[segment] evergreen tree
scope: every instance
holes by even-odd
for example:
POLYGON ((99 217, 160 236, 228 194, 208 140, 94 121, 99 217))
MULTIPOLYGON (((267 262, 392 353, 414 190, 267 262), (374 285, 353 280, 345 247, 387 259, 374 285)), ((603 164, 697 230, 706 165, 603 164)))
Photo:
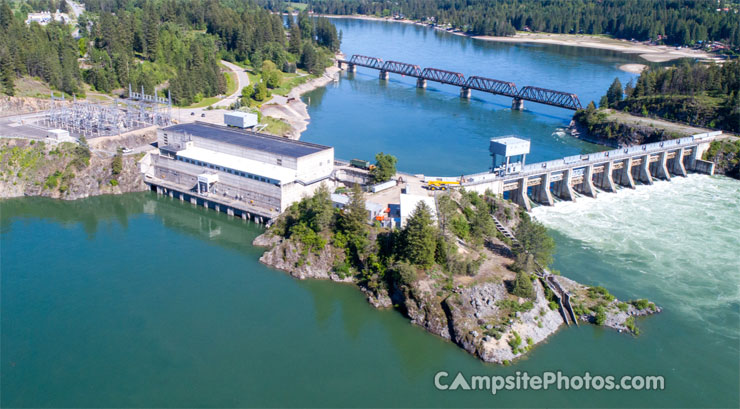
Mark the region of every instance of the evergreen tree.
POLYGON ((516 277, 514 283, 513 282, 512 294, 519 297, 532 299, 535 295, 534 289, 531 281, 528 274, 522 271, 516 272, 516 277))
POLYGON ((149 6, 143 23, 144 37, 146 48, 146 52, 147 56, 150 61, 155 61, 158 49, 159 25, 158 19, 151 6, 149 6))
MULTIPOLYGON (((16 75, 13 67, 13 63, 8 49, 0 44, 0 79, 2 83, 4 93, 11 96, 15 95, 15 88, 14 84, 16 75)), ((2 38, 0 35, 0 41, 2 38)))
POLYGON ((350 235, 357 236, 366 236, 368 229, 367 223, 368 221, 368 213, 366 209, 366 204, 363 192, 359 184, 354 184, 351 190, 350 200, 344 210, 344 213, 342 219, 342 230, 350 235))
POLYGON ((552 263, 555 246, 554 240, 549 236, 545 227, 541 223, 534 221, 524 212, 523 216, 516 229, 515 236, 520 243, 520 248, 519 252, 523 251, 532 255, 534 259, 540 266, 545 267, 552 263))
POLYGON ((349 203, 345 206, 344 211, 340 219, 340 228, 347 240, 347 245, 346 249, 349 256, 355 266, 362 265, 368 246, 368 213, 365 206, 365 200, 364 195, 359 185, 355 183, 351 190, 351 195, 349 203))
POLYGON ((313 40, 313 25, 309 16, 306 8, 298 14, 298 26, 301 34, 301 38, 311 40, 313 40))
POLYGON ((613 82, 606 93, 607 103, 608 106, 614 106, 616 103, 621 101, 623 97, 622 85, 619 78, 615 78, 613 82))
POLYGON ((426 268, 431 266, 435 260, 436 238, 436 230, 433 224, 431 213, 432 210, 423 202, 419 203, 404 227, 402 234, 404 242, 404 254, 407 260, 411 263, 426 268))
POLYGON ((318 57, 315 48, 309 43, 307 43, 303 46, 300 61, 300 66, 305 70, 313 74, 317 73, 319 69, 318 64, 318 57))
POLYGON ((295 24, 290 27, 290 38, 289 42, 288 51, 294 54, 299 55, 301 54, 301 32, 299 26, 295 24))
POLYGON ((332 223, 334 212, 330 192, 326 185, 322 183, 313 196, 304 203, 307 203, 306 216, 309 225, 315 232, 320 232, 328 228, 332 223))

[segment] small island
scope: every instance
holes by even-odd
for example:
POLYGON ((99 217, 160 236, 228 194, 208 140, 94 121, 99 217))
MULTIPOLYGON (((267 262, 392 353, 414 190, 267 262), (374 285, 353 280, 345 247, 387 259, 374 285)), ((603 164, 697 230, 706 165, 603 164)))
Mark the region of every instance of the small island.
POLYGON ((255 239, 253 244, 268 248, 259 261, 269 266, 285 271, 300 279, 328 279, 357 286, 375 308, 394 308, 428 331, 453 342, 484 361, 506 365, 525 354, 535 345, 543 341, 565 324, 591 323, 638 335, 635 317, 657 313, 662 309, 645 299, 626 302, 619 301, 604 288, 585 286, 540 266, 551 264, 555 245, 545 228, 512 202, 488 193, 482 194, 462 189, 435 195, 436 211, 422 200, 401 227, 385 227, 368 217, 364 194, 359 185, 353 185, 348 202, 342 209, 334 208, 329 189, 323 186, 311 197, 294 204, 263 234, 255 239))

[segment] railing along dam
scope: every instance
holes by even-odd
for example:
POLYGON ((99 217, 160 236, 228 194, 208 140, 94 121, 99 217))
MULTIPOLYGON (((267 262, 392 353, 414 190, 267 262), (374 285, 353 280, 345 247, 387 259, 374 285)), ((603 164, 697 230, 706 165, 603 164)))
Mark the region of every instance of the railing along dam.
POLYGON ((554 205, 554 197, 564 200, 575 200, 577 193, 596 198, 597 188, 609 192, 615 192, 618 185, 629 188, 635 188, 636 182, 652 184, 654 179, 670 180, 672 176, 687 176, 687 170, 710 175, 714 173, 714 163, 700 159, 703 153, 708 149, 710 142, 723 133, 720 131, 694 135, 689 137, 589 154, 572 156, 556 160, 525 165, 519 172, 504 175, 488 172, 461 176, 461 186, 467 189, 482 192, 490 189, 493 193, 502 194, 509 192, 511 200, 528 210, 531 210, 531 200, 543 205, 554 205))

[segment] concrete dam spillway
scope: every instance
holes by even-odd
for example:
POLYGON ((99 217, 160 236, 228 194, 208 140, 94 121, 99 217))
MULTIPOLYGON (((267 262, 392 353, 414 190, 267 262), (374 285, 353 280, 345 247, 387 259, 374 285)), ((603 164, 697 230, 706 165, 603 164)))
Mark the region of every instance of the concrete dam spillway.
POLYGON ((489 190, 496 194, 508 194, 511 200, 529 211, 532 207, 532 201, 543 205, 552 206, 555 202, 554 197, 567 201, 575 200, 577 193, 596 198, 597 188, 609 192, 616 192, 617 185, 634 189, 636 182, 652 185, 654 178, 670 180, 672 175, 679 176, 686 176, 688 171, 712 175, 714 171, 714 163, 700 159, 713 140, 723 132, 711 132, 678 139, 583 155, 577 155, 551 161, 529 164, 512 173, 502 172, 487 172, 461 176, 461 186, 467 189, 482 192, 489 190))

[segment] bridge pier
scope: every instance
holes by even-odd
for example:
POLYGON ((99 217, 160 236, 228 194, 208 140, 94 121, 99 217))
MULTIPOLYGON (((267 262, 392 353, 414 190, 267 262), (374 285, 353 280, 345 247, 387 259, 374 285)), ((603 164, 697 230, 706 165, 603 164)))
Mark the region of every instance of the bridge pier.
POLYGON ((389 74, 387 71, 381 70, 380 69, 379 75, 379 79, 387 81, 389 78, 389 74))
POLYGON ((588 165, 584 170, 582 182, 574 187, 575 190, 584 195, 594 198, 596 198, 596 192, 593 181, 593 165, 588 165))
POLYGON ((649 160, 651 156, 648 154, 643 157, 638 173, 638 180, 643 183, 649 185, 653 185, 653 179, 650 170, 650 164, 649 160))
POLYGON ((627 187, 633 189, 635 188, 635 184, 634 179, 632 175, 632 159, 631 157, 624 160, 622 169, 617 175, 616 181, 619 185, 627 187))
POLYGON ((667 161, 667 152, 665 151, 658 154, 658 161, 651 163, 652 167, 651 172, 653 174, 658 178, 665 180, 670 180, 671 176, 668 170, 667 161))
POLYGON ((427 80, 422 78, 418 78, 417 81, 417 88, 421 88, 424 89, 427 87, 427 80))
POLYGON ((616 187, 614 183, 612 162, 610 161, 604 164, 603 171, 599 174, 594 175, 595 185, 605 191, 610 192, 616 192, 616 187))
POLYGON ((542 205, 553 206, 554 202, 550 189, 551 181, 551 174, 548 172, 541 176, 541 180, 539 185, 535 185, 532 192, 534 200, 542 205))
POLYGON ((572 169, 567 169, 562 172, 562 179, 554 183, 554 192, 557 197, 563 200, 571 201, 575 201, 575 196, 572 185, 572 169))
POLYGON ((341 60, 337 60, 337 65, 340 70, 343 69, 343 64, 341 60))
POLYGON ((671 171, 674 175, 685 177, 687 176, 686 169, 683 162, 684 154, 684 148, 682 147, 676 151, 676 155, 673 159, 669 160, 669 167, 671 171))
POLYGON ((348 64, 348 66, 347 71, 351 73, 355 73, 357 70, 356 65, 352 64, 348 64))
POLYGON ((531 204, 529 198, 527 194, 528 182, 528 177, 523 177, 517 181, 517 188, 511 192, 511 200, 516 204, 522 207, 527 211, 531 211, 531 204))
POLYGON ((518 98, 514 98, 512 101, 512 110, 523 110, 524 108, 524 103, 522 99, 518 98))
POLYGON ((466 99, 470 99, 471 97, 471 92, 470 88, 464 87, 462 87, 460 93, 460 97, 466 99))

